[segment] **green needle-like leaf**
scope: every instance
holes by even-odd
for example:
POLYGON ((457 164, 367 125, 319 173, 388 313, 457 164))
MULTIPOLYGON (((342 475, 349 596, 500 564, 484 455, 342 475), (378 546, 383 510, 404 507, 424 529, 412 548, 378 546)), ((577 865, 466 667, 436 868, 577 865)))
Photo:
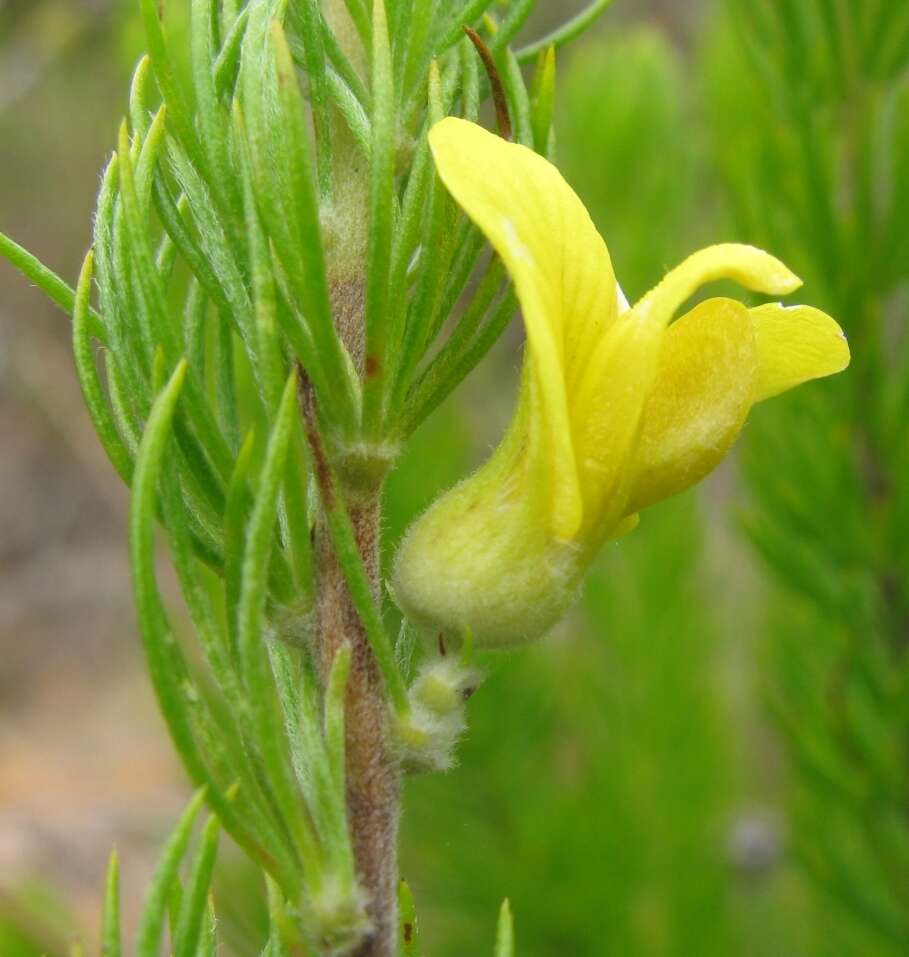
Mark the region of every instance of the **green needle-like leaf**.
POLYGON ((509 902, 506 898, 500 909, 495 950, 495 957, 514 957, 514 941, 513 920, 509 902))
POLYGON ((169 897, 177 877, 180 864, 190 841, 193 827, 204 804, 205 794, 204 789, 197 792, 165 846, 153 877, 137 932, 135 949, 136 957, 158 957, 163 933, 169 897))
POLYGON ((535 7, 537 0, 511 0, 508 11, 499 28, 492 37, 490 43, 490 48, 494 53, 505 50, 526 22, 535 7))
POLYGON ((501 75, 507 98, 513 130, 514 141, 533 149, 534 141, 530 99, 519 62, 513 51, 506 47, 499 58, 504 60, 505 68, 501 75))
POLYGON ((113 418, 98 375, 91 336, 89 318, 89 302, 93 273, 94 255, 90 250, 84 261, 76 291, 73 313, 72 327, 74 356, 77 373, 85 402, 93 424, 107 455, 120 477, 129 485, 133 468, 132 458, 126 447, 113 418))
POLYGON ((120 915, 120 883, 119 860, 116 848, 110 855, 106 881, 101 942, 101 950, 103 957, 122 957, 122 941, 120 915))
POLYGON ((326 276, 319 213, 311 163, 307 123, 290 51, 280 22, 269 19, 269 4, 261 4, 251 12, 244 49, 244 64, 242 68, 243 107, 256 199, 268 234, 283 268, 283 277, 295 299, 315 349, 299 355, 319 395, 320 404, 342 431, 354 429, 358 400, 349 362, 334 326, 326 276), (276 123, 276 109, 282 118, 276 123))
POLYGON ((611 4, 614 0, 593 0, 588 6, 571 19, 562 24, 550 33, 517 51, 517 58, 522 63, 532 62, 542 51, 551 46, 558 48, 573 40, 591 26, 594 22, 611 4))
POLYGON ((419 957, 419 928, 414 897, 408 881, 400 880, 398 887, 398 915, 400 931, 398 945, 401 957, 419 957))
POLYGON ((300 803, 288 759, 285 732, 275 706, 275 687, 267 653, 264 617, 268 576, 279 494, 296 411, 297 376, 293 372, 287 381, 269 441, 247 529, 241 579, 241 589, 237 615, 237 641, 244 680, 262 759, 283 814, 302 854, 304 868, 311 883, 319 878, 316 838, 300 811, 300 803))
POLYGON ((149 83, 151 76, 151 60, 147 54, 142 56, 137 65, 132 78, 129 96, 129 115, 131 128, 143 139, 147 134, 150 120, 150 111, 149 83))
POLYGON ((325 729, 326 745, 335 785, 338 795, 343 798, 346 792, 345 777, 345 760, 346 756, 345 733, 345 695, 351 663, 351 650, 349 644, 345 643, 339 647, 332 664, 325 699, 325 729))
POLYGON ((232 93, 236 84, 244 38, 248 22, 249 9, 247 5, 234 21, 217 57, 213 69, 216 91, 219 96, 224 96, 232 93))
POLYGON ((393 69, 384 0, 374 0, 373 8, 372 83, 372 141, 370 159, 369 229, 365 311, 366 345, 363 397, 364 428, 370 437, 377 438, 381 429, 386 385, 390 380, 387 367, 388 355, 390 271, 393 242, 394 212, 395 100, 393 69))
POLYGON ((230 128, 229 115, 221 103, 217 89, 215 70, 215 35, 218 28, 218 0, 192 0, 190 25, 192 73, 196 105, 195 121, 198 127, 212 186, 223 199, 224 207, 233 211, 239 210, 240 196, 229 154, 228 137, 230 128))
POLYGON ((179 81, 175 64, 168 50, 162 23, 159 18, 156 0, 139 0, 150 58, 158 85, 168 109, 171 123, 183 145, 200 169, 204 167, 202 152, 189 107, 179 81))
POLYGON ((554 46, 550 46, 540 55, 534 78, 532 101, 533 148, 540 154, 548 157, 551 150, 552 130, 555 106, 556 55, 554 46))
MULTIPOLYGON (((72 314, 75 301, 75 291, 63 280, 31 254, 0 231, 0 254, 37 286, 54 302, 68 314, 72 314)), ((90 334, 103 343, 107 343, 107 334, 102 320, 94 310, 89 309, 90 334)))
POLYGON ((456 43, 463 35, 463 27, 468 26, 474 26, 477 22, 495 2, 495 0, 467 0, 450 20, 449 20, 436 45, 436 51, 441 52, 456 43))
POLYGON ((290 8, 298 16, 304 53, 304 65, 310 86, 310 98, 317 152, 317 178, 321 194, 326 195, 330 192, 332 155, 331 144, 331 120, 328 101, 328 89, 326 71, 326 53, 323 43, 322 18, 317 0, 299 0, 290 8))
POLYGON ((220 830, 220 822, 216 816, 211 816, 207 822, 202 834, 200 844, 182 898, 173 943, 173 952, 176 957, 183 955, 191 957, 196 954, 203 931, 208 912, 208 893, 212 878, 217 853, 220 830))

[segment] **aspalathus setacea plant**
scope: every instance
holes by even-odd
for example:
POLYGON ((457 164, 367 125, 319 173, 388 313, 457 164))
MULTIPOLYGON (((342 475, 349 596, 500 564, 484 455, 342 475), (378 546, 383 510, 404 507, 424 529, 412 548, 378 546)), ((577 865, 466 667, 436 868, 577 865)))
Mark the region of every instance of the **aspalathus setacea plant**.
MULTIPOLYGON (((788 295, 799 282, 778 260, 749 246, 716 246, 696 254, 630 308, 584 207, 551 164, 556 47, 580 33, 609 2, 600 0, 542 41, 514 51, 509 45, 531 14, 535 2, 364 0, 192 0, 190 87, 185 84, 155 0, 141 0, 149 52, 137 68, 116 152, 103 175, 91 250, 74 291, 7 238, 2 251, 72 315, 75 359, 86 402, 107 455, 132 490, 130 541, 136 603, 150 674, 175 746, 218 820, 267 874, 279 933, 322 955, 412 953, 412 919, 399 920, 396 845, 401 774, 450 767, 464 722, 464 702, 479 681, 471 650, 522 643, 543 633, 562 616, 601 544, 632 529, 639 511, 701 479, 727 453, 753 403, 846 366, 849 352, 836 322, 816 310, 711 299, 673 323, 677 310, 705 282, 728 277, 761 294, 788 295), (515 423, 488 464, 429 509, 407 536, 394 566, 393 597, 427 639, 424 659, 409 683, 383 621, 384 591, 378 556, 382 484, 411 433, 467 375, 501 333, 520 305, 529 338, 515 423), (177 641, 155 578, 155 523, 162 525, 205 663, 177 641), (480 105, 492 90, 503 137, 478 127, 480 105), (520 64, 537 62, 529 91, 520 64)), ((138 950, 155 954, 163 929, 163 908, 138 950)), ((192 922, 192 955, 201 937, 202 917, 192 922)), ((507 913, 500 952, 511 952, 507 913)))

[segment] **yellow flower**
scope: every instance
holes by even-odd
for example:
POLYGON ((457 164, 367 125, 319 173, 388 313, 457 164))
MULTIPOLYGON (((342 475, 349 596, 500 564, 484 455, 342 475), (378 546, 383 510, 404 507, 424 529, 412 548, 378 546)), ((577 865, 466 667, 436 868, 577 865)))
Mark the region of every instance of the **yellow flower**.
POLYGON ((705 283, 729 278, 754 291, 774 296, 792 293, 801 281, 771 255, 745 245, 718 245, 694 253, 630 309, 617 285, 608 252, 581 202, 551 163, 524 147, 507 142, 466 121, 448 117, 431 129, 430 143, 439 173, 450 193, 488 238, 511 274, 521 304, 527 339, 518 409, 504 440, 482 468, 434 503, 409 531, 397 556, 393 586, 397 600, 408 617, 420 626, 456 637, 470 627, 479 646, 507 646, 535 638, 551 628, 572 601, 588 566, 603 543, 633 528, 640 510, 696 484, 720 462, 741 430, 752 405, 806 381, 840 371, 850 363, 846 338, 834 320, 812 307, 773 304, 751 309, 732 299, 708 299, 674 322, 676 311, 705 283))

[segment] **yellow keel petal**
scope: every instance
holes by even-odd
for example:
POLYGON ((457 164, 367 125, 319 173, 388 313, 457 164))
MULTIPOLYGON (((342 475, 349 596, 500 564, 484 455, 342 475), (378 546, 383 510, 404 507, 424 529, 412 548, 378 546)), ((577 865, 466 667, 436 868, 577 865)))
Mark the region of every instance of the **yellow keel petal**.
POLYGON ((780 304, 768 304, 751 310, 750 314, 755 330, 759 360, 759 370, 755 398, 756 402, 772 397, 805 382, 840 372, 850 364, 850 351, 845 335, 837 323, 825 313, 808 306, 786 307, 780 304))

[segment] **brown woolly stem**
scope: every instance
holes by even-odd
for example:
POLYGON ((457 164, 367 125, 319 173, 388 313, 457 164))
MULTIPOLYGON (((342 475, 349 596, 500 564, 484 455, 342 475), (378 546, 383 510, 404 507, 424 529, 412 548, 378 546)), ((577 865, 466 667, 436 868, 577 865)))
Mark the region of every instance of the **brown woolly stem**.
MULTIPOLYGON (((313 532, 316 593, 317 665, 324 688, 336 653, 345 642, 351 647, 351 666, 347 684, 345 714, 347 813, 360 886, 368 897, 368 911, 374 928, 352 957, 395 957, 397 946, 397 839, 400 788, 398 770, 388 746, 388 705, 380 672, 336 554, 324 515, 313 532)), ((377 482, 369 492, 360 487, 347 506, 356 541, 377 604, 380 600, 380 560, 379 553, 381 486, 377 482)), ((331 511, 343 490, 337 486, 319 431, 313 393, 305 374, 300 368, 299 398, 323 508, 331 511)))
MULTIPOLYGON (((397 771, 387 745, 387 705, 380 675, 366 636, 350 598, 345 578, 337 561, 327 529, 323 526, 316 529, 315 552, 317 583, 318 664, 324 683, 338 647, 346 641, 352 646, 352 660, 346 698, 347 792, 348 818, 360 882, 369 899, 369 913, 375 929, 355 953, 355 957, 394 957, 396 946, 397 882, 397 836, 399 805, 399 784, 397 771)), ((379 493, 371 499, 349 507, 357 541, 376 593, 379 588, 379 493)))

